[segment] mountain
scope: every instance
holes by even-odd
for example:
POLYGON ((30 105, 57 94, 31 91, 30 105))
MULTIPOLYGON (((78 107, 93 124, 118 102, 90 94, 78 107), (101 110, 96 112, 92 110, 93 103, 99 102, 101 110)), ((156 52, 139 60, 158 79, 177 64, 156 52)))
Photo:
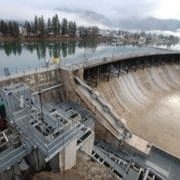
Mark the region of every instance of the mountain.
POLYGON ((180 27, 180 20, 172 19, 160 19, 152 17, 151 17, 140 19, 134 17, 126 19, 114 19, 98 13, 91 11, 85 10, 81 10, 61 9, 55 9, 57 10, 60 17, 64 17, 70 20, 77 21, 75 22, 79 25, 90 26, 97 26, 102 29, 121 29, 130 30, 149 31, 153 30, 168 31, 177 31, 180 27))
MULTIPOLYGON (((172 19, 160 19, 151 17, 139 19, 134 17, 125 19, 118 18, 113 17, 109 17, 106 15, 101 14, 93 11, 87 10, 77 9, 57 8, 55 9, 51 9, 34 11, 30 13, 29 12, 30 16, 28 20, 33 20, 34 16, 32 15, 37 15, 39 16, 44 15, 45 19, 46 19, 55 15, 57 13, 61 20, 65 18, 70 21, 75 21, 78 26, 82 26, 82 25, 87 27, 90 26, 96 26, 102 29, 119 29, 141 31, 150 31, 154 30, 165 31, 175 31, 180 30, 180 20, 172 19)), ((21 16, 20 20, 23 21, 28 19, 23 19, 21 16)))
MULTIPOLYGON (((170 31, 178 31, 176 30, 180 29, 180 20, 172 19, 161 19, 150 17, 143 19, 130 18, 130 19, 119 20, 118 23, 119 28, 127 29, 131 30, 135 30, 148 31, 153 30, 170 31)), ((117 26, 117 23, 116 24, 117 26)))
POLYGON ((75 21, 79 27, 80 26, 82 25, 85 26, 97 26, 102 29, 109 29, 111 27, 111 23, 110 20, 103 15, 89 10, 79 10, 61 9, 56 9, 58 13, 58 14, 61 18, 65 18, 69 20, 75 21))

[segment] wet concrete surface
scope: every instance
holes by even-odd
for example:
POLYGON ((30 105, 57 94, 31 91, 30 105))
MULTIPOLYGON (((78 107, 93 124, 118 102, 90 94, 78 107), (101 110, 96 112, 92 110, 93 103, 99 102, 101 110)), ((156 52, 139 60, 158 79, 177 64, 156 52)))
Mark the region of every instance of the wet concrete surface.
POLYGON ((131 72, 128 74, 123 74, 118 78, 113 78, 108 82, 99 82, 97 89, 101 94, 112 106, 116 112, 119 116, 125 118, 130 129, 133 133, 147 140, 155 146, 162 150, 167 152, 176 157, 180 158, 180 110, 180 65, 165 65, 167 66, 154 67, 150 69, 140 70, 136 72, 131 72))
POLYGON ((139 154, 136 155, 135 158, 143 163, 147 166, 148 166, 157 171, 166 177, 167 177, 168 180, 179 180, 180 174, 180 160, 179 160, 168 154, 158 149, 154 148, 153 148, 151 153, 149 157, 147 159, 139 154))

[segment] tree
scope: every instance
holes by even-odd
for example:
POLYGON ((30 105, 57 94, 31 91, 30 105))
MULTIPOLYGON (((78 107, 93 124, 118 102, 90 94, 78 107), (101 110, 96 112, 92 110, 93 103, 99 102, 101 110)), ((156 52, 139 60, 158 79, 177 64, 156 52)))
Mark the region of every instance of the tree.
POLYGON ((38 25, 39 29, 38 29, 40 33, 41 36, 44 36, 45 34, 45 26, 44 17, 42 16, 38 18, 38 25))
POLYGON ((27 21, 25 21, 24 26, 25 29, 27 33, 27 36, 29 36, 32 31, 32 29, 31 24, 27 21))
POLYGON ((62 21, 62 35, 68 34, 68 23, 66 19, 64 18, 62 21))
POLYGON ((3 20, 1 20, 0 23, 0 32, 1 32, 5 35, 6 35, 8 31, 8 27, 6 22, 3 20))
POLYGON ((93 26, 91 30, 91 34, 92 38, 97 38, 99 31, 98 27, 94 26, 93 26))
POLYGON ((54 35, 59 35, 60 33, 60 24, 59 19, 57 13, 52 19, 52 28, 54 35))
POLYGON ((76 34, 76 23, 71 21, 70 21, 68 25, 68 34, 72 35, 70 36, 75 36, 76 34))
POLYGON ((73 25, 73 29, 72 34, 74 36, 76 36, 77 26, 76 28, 76 23, 74 21, 73 25))
POLYGON ((13 21, 12 24, 13 33, 15 36, 19 36, 20 32, 19 31, 19 24, 15 21, 13 21))
POLYGON ((50 33, 52 30, 52 25, 51 18, 48 18, 47 27, 47 33, 50 33))
POLYGON ((85 27, 84 26, 80 26, 79 29, 79 34, 80 38, 84 38, 85 34, 85 27))
POLYGON ((8 21, 8 35, 13 35, 13 30, 12 21, 8 21))
POLYGON ((35 16, 34 21, 34 33, 37 34, 38 34, 38 18, 39 17, 35 16))

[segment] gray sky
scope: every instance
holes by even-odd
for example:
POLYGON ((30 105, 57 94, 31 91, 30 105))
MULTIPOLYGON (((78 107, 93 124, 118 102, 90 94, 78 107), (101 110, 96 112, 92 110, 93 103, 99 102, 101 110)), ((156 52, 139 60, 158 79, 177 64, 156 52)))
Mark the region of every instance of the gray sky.
POLYGON ((1 0, 0 11, 0 18, 17 19, 28 19, 34 17, 35 14, 50 13, 50 10, 57 8, 61 8, 91 10, 109 17, 116 18, 140 17, 151 16, 160 18, 164 19, 165 18, 171 18, 180 19, 180 0, 1 0))

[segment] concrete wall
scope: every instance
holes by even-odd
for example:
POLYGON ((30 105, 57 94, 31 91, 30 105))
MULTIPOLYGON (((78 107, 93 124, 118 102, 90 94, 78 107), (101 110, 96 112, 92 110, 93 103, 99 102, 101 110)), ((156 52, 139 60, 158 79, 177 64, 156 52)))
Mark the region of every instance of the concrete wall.
POLYGON ((46 101, 73 101, 79 104, 83 104, 83 103, 79 97, 78 97, 74 91, 75 86, 74 85, 74 73, 76 73, 80 76, 83 76, 83 69, 82 69, 75 72, 56 68, 58 69, 54 69, 41 72, 35 72, 27 74, 21 75, 16 75, 8 77, 5 79, 0 80, 0 88, 7 85, 18 83, 22 82, 29 86, 33 91, 38 91, 44 88, 50 87, 51 86, 55 84, 59 84, 61 83, 64 85, 59 88, 50 91, 43 94, 42 97, 43 100, 46 101))
POLYGON ((94 144, 95 136, 95 134, 92 130, 92 133, 87 137, 89 138, 85 139, 82 145, 81 150, 85 152, 86 154, 91 155, 92 153, 93 148, 94 144))
POLYGON ((74 140, 67 145, 59 154, 59 163, 60 171, 62 172, 66 170, 70 169, 74 166, 76 165, 76 157, 77 147, 76 149, 77 143, 77 139, 74 140))
POLYGON ((33 150, 26 158, 28 163, 32 169, 36 170, 34 171, 39 171, 45 168, 46 167, 45 158, 42 153, 38 150, 33 150))
POLYGON ((35 88, 42 85, 46 83, 52 83, 56 81, 56 82, 60 82, 61 80, 60 76, 59 75, 59 69, 52 69, 54 70, 49 70, 41 72, 35 72, 19 76, 14 75, 14 76, 7 77, 6 79, 0 81, 0 85, 3 86, 8 85, 14 83, 23 82, 25 83, 32 88, 35 88))
MULTIPOLYGON (((33 72, 32 74, 28 74, 23 76, 12 76, 0 81, 0 87, 2 87, 8 85, 22 82, 29 86, 30 87, 32 91, 40 91, 40 90, 51 86, 56 84, 60 84, 62 79, 60 74, 60 70, 58 69, 52 69, 54 70, 50 70, 41 72, 33 72)), ((62 100, 62 97, 64 97, 64 93, 61 92, 64 92, 63 87, 61 87, 48 92, 47 92, 42 95, 42 99, 45 101, 60 100, 62 100)))

